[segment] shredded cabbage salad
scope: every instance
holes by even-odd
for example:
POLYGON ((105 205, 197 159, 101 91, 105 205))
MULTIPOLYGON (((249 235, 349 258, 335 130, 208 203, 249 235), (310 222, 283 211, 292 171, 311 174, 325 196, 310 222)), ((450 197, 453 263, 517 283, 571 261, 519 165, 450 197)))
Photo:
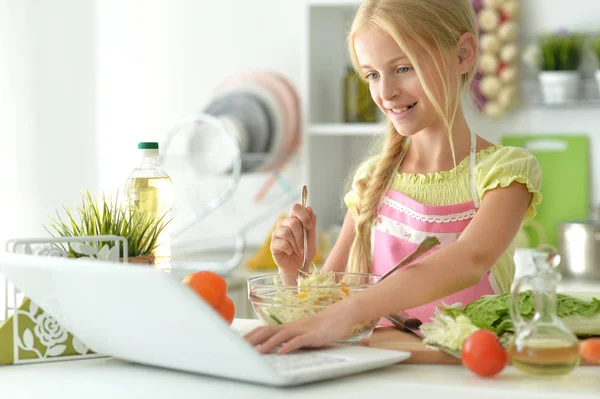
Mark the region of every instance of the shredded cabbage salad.
MULTIPOLYGON (((298 276, 297 283, 298 290, 278 289, 273 298, 273 303, 266 309, 269 320, 265 321, 270 324, 284 324, 308 317, 343 299, 350 297, 353 293, 343 281, 336 283, 336 274, 332 272, 325 272, 314 268, 311 273, 298 276)), ((350 333, 350 336, 360 333, 366 329, 372 328, 376 321, 364 323, 354 326, 350 333)), ((280 282, 275 275, 273 281, 276 286, 281 286, 280 282)))
MULTIPOLYGON (((282 324, 304 318, 320 311, 338 301, 350 296, 350 290, 345 286, 344 282, 336 283, 335 273, 320 271, 315 268, 311 273, 303 275, 299 275, 297 280, 298 290, 278 289, 273 298, 273 303, 268 310, 270 318, 278 324, 282 324)), ((272 280, 276 286, 281 286, 280 282, 275 275, 272 280)))

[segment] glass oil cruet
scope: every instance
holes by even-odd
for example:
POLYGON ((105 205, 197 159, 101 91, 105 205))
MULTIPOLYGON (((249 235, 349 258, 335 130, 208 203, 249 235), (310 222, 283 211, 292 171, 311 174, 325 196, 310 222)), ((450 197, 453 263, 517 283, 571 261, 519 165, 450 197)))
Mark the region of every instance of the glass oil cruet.
POLYGON ((557 316, 557 305, 556 286, 562 276, 555 270, 560 262, 560 256, 553 247, 545 245, 538 248, 532 252, 532 259, 536 267, 536 274, 525 276, 518 280, 513 289, 510 298, 510 313, 515 329, 515 337, 508 350, 512 365, 528 375, 562 375, 570 372, 579 365, 580 359, 578 339, 564 324, 557 316), (522 287, 527 285, 531 286, 534 297, 534 316, 529 320, 524 319, 519 310, 519 293, 522 287))

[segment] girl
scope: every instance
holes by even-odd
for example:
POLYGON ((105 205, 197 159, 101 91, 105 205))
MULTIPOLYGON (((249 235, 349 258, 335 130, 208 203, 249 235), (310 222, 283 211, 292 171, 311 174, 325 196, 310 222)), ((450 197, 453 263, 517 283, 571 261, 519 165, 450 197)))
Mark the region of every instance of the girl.
MULTIPOLYGON (((435 235, 442 245, 375 286, 335 304, 311 317, 281 326, 260 327, 247 334, 246 339, 265 353, 280 345, 279 354, 302 347, 317 347, 331 343, 345 336, 354 325, 403 310, 424 322, 429 321, 437 304, 468 303, 484 295, 509 291, 514 273, 514 239, 523 220, 532 218, 540 201, 541 169, 535 158, 523 149, 492 144, 471 132, 463 114, 460 97, 474 75, 477 59, 477 28, 470 0, 365 0, 356 14, 348 39, 349 50, 355 70, 368 82, 373 100, 388 117, 388 129, 381 154, 364 162, 355 174, 351 189, 345 197, 348 210, 340 235, 324 266, 325 271, 369 272, 383 274, 416 248, 424 236, 435 235)), ((308 230, 308 260, 315 256, 316 216, 311 209, 296 204, 272 235, 271 251, 281 273, 295 273, 303 262, 303 227, 308 230)))

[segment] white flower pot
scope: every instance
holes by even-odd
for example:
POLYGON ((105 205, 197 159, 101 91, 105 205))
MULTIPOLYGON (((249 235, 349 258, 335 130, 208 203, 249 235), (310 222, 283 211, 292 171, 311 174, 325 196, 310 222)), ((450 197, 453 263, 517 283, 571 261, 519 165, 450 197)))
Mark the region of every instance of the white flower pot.
POLYGON ((579 90, 580 76, 577 71, 543 71, 539 73, 539 79, 542 93, 543 101, 548 104, 561 104, 571 102, 578 98, 579 90))
POLYGON ((595 77, 597 84, 598 89, 600 92, 600 69, 598 71, 597 69, 595 73, 595 77))

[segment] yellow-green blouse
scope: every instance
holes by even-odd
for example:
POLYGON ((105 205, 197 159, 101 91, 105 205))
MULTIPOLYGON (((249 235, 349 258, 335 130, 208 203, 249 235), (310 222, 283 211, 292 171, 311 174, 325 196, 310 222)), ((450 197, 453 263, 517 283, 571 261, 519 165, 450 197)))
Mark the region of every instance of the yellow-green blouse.
MULTIPOLYGON (((485 201, 485 196, 488 191, 500 187, 505 187, 516 181, 525 185, 533 197, 525 214, 524 220, 532 219, 536 213, 536 207, 541 201, 541 195, 542 171, 537 159, 524 148, 504 146, 498 144, 478 152, 473 175, 478 195, 481 201, 485 201)), ((404 173, 396 173, 391 184, 391 189, 398 191, 425 205, 449 205, 472 201, 469 179, 469 157, 467 157, 454 168, 448 171, 424 174, 404 173)), ((509 292, 513 281, 515 269, 514 261, 515 241, 513 242, 492 268, 496 280, 502 292, 509 292)), ((354 178, 354 183, 367 174, 376 164, 378 160, 377 156, 369 159, 358 168, 354 178)), ((357 193, 354 189, 347 193, 344 199, 351 213, 356 216, 357 193)))

